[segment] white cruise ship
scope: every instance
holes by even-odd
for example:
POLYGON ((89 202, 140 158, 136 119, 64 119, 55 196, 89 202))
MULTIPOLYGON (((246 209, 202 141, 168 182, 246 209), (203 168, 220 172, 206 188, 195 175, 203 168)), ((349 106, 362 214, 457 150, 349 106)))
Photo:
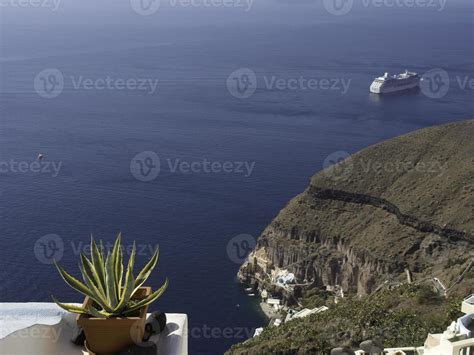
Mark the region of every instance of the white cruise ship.
POLYGON ((394 75, 389 75, 389 73, 385 73, 384 76, 375 78, 370 87, 370 92, 373 93, 379 94, 397 92, 412 89, 418 87, 420 80, 420 76, 416 73, 406 71, 400 74, 394 75))

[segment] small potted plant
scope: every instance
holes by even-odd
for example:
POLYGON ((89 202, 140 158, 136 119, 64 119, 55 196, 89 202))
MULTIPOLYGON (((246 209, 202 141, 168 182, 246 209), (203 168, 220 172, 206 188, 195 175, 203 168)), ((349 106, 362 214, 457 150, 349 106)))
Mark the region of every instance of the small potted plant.
POLYGON ((84 330, 87 350, 99 354, 113 354, 134 343, 140 342, 143 337, 148 306, 162 295, 168 285, 168 280, 157 290, 152 292, 151 288, 143 285, 156 265, 159 253, 158 247, 136 278, 133 275, 133 270, 136 252, 136 248, 134 243, 125 274, 123 264, 123 248, 121 244, 121 236, 119 233, 111 252, 104 253, 104 249, 101 241, 99 248, 92 237, 90 248, 91 258, 89 259, 81 252, 79 266, 84 283, 78 280, 66 272, 59 264, 55 264, 61 276, 68 285, 85 296, 82 306, 61 303, 53 296, 54 302, 62 308, 70 312, 77 313, 77 324, 84 330))

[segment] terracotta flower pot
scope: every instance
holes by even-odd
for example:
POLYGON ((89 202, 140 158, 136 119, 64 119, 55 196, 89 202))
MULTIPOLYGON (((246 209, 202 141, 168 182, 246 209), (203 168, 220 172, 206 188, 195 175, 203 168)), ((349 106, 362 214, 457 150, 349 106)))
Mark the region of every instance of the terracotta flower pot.
MULTIPOLYGON (((84 331, 87 343, 88 350, 99 355, 110 355, 118 353, 122 349, 132 344, 141 342, 144 334, 146 317, 148 305, 138 310, 139 314, 134 317, 115 317, 106 319, 102 318, 97 318, 82 314, 78 314, 77 323, 84 331)), ((133 298, 139 300, 151 294, 151 287, 140 287, 133 298)), ((82 306, 91 305, 93 301, 88 297, 86 297, 82 306)))

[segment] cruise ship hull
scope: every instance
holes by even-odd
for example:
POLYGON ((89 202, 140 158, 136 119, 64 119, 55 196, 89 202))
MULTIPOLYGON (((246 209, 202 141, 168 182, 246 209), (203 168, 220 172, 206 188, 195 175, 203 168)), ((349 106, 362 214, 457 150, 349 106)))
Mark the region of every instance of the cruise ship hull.
POLYGON ((404 91, 412 89, 417 88, 419 84, 418 82, 414 82, 416 83, 412 83, 396 87, 390 86, 385 86, 383 85, 378 87, 374 85, 371 85, 370 90, 371 93, 382 94, 386 93, 390 93, 404 91))

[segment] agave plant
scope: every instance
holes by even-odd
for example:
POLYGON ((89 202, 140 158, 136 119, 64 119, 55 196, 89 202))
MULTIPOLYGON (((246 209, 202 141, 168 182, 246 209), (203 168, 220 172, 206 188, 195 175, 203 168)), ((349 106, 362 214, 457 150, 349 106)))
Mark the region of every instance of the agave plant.
POLYGON ((136 251, 135 242, 129 259, 124 280, 123 276, 123 248, 121 244, 121 237, 119 233, 111 252, 107 252, 107 256, 104 255, 104 249, 100 241, 100 249, 91 235, 91 257, 90 261, 82 252, 80 256, 80 262, 79 267, 85 284, 78 280, 66 272, 59 264, 55 264, 62 278, 72 288, 93 300, 93 305, 83 307, 71 304, 65 304, 52 297, 55 303, 62 308, 70 312, 89 315, 94 317, 105 318, 126 316, 153 302, 162 295, 168 285, 168 280, 157 290, 141 300, 134 300, 133 296, 148 278, 157 263, 159 252, 158 247, 151 258, 135 279, 133 272, 136 251))

